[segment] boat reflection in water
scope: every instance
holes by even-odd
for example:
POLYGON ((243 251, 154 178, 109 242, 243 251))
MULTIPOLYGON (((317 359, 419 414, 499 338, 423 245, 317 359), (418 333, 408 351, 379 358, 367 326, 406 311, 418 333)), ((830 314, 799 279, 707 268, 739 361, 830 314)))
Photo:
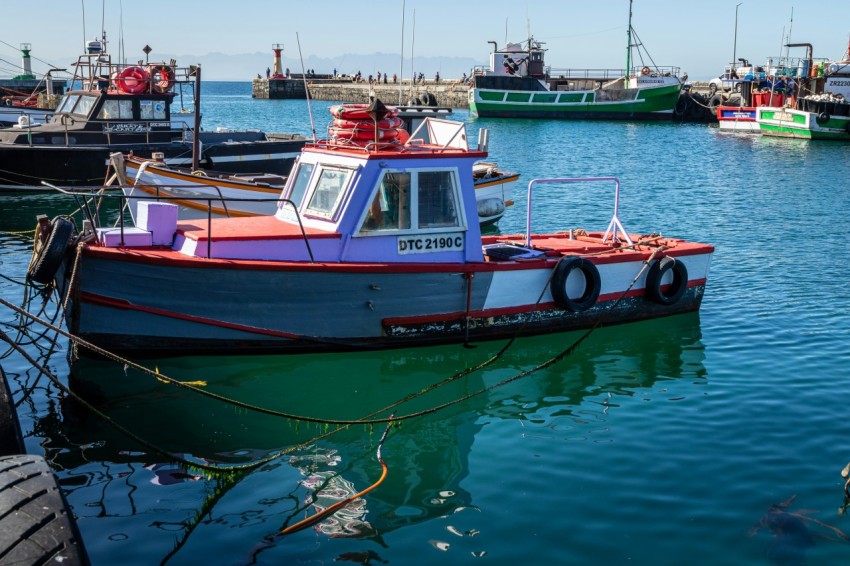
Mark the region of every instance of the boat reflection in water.
MULTIPOLYGON (((110 554, 124 536, 141 563, 160 560, 173 552, 214 556, 222 562, 245 562, 262 552, 264 560, 285 560, 304 555, 304 546, 283 542, 306 533, 280 537, 279 530, 315 512, 308 497, 320 487, 314 507, 325 507, 374 483, 382 472, 374 454, 385 425, 354 425, 244 474, 221 477, 182 467, 132 440, 69 397, 36 425, 46 439, 47 458, 53 461, 94 560, 105 550, 97 541, 111 540, 110 554)), ((667 395, 665 381, 678 381, 677 389, 700 387, 706 378, 697 312, 595 331, 579 348, 558 363, 435 412, 407 420, 392 428, 382 451, 389 472, 384 484, 314 528, 321 538, 347 536, 376 541, 391 531, 429 521, 460 536, 475 535, 485 517, 475 506, 476 466, 469 467, 474 442, 492 442, 493 433, 481 434, 488 425, 500 420, 518 420, 522 427, 558 430, 565 418, 573 429, 598 427, 618 405, 617 397, 667 395)), ((490 358, 505 343, 488 341, 469 348, 454 346, 332 355, 167 358, 148 362, 158 373, 186 382, 206 382, 202 389, 246 403, 287 413, 327 419, 358 419, 490 358)), ((115 421, 166 452, 201 462, 226 464, 252 462, 335 429, 241 409, 158 380, 113 362, 82 357, 68 378, 72 390, 115 421)), ((393 409, 398 417, 440 406, 497 384, 558 355, 583 334, 578 332, 521 339, 494 363, 393 409)), ((330 561, 337 555, 363 546, 318 546, 310 555, 330 561)), ((477 446, 509 457, 515 437, 505 447, 477 446)))

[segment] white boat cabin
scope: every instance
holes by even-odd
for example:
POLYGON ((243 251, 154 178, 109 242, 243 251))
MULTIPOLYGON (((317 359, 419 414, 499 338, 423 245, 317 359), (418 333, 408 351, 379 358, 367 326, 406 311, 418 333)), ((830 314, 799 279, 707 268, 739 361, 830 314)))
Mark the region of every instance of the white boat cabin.
POLYGON ((336 262, 401 263, 453 263, 484 260, 472 172, 474 162, 487 156, 486 151, 468 149, 464 123, 429 119, 425 123, 431 144, 420 143, 415 137, 404 143, 350 143, 328 140, 306 145, 281 195, 285 198, 273 217, 234 218, 184 221, 177 226, 176 248, 187 254, 220 258, 336 262))

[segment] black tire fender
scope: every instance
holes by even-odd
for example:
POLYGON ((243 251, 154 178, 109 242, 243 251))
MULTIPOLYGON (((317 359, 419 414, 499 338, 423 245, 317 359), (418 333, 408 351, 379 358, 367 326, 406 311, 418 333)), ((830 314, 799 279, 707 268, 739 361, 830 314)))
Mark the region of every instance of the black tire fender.
POLYGON ((817 124, 822 126, 828 123, 831 117, 830 116, 827 112, 820 112, 816 118, 816 120, 817 124))
POLYGON ((4 511, 0 519, 0 530, 4 543, 0 548, 0 564, 45 564, 86 565, 90 563, 74 519, 51 471, 43 457, 25 454, 0 457, 0 506, 4 511))
POLYGON ((688 284, 688 276, 687 269, 684 263, 669 256, 667 256, 651 264, 646 279, 646 293, 651 300, 662 305, 672 305, 679 301, 686 291, 688 284), (672 281, 664 291, 662 288, 662 280, 668 271, 672 271, 672 281))
POLYGON ((551 281, 551 290, 554 301, 560 307, 575 312, 582 312, 593 306, 598 299, 601 288, 601 278, 598 270, 592 262, 584 258, 576 256, 564 256, 559 261, 554 269, 551 281), (578 270, 583 274, 585 283, 583 293, 577 298, 568 297, 567 286, 569 277, 574 270, 578 270))
POLYGON ((34 256, 27 273, 28 279, 43 284, 48 284, 53 280, 62 262, 74 231, 74 224, 65 217, 55 217, 51 223, 51 229, 46 241, 40 248, 37 243, 34 252, 34 256))

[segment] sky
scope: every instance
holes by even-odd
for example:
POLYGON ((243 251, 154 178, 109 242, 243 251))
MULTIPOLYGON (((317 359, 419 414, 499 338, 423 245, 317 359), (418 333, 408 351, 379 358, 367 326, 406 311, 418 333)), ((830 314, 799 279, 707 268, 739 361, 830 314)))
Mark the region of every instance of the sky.
MULTIPOLYGON (((143 58, 142 47, 152 46, 151 61, 177 58, 182 66, 203 60, 204 78, 220 80, 249 80, 271 63, 271 45, 284 44, 284 65, 298 71, 298 39, 307 67, 324 74, 341 65, 340 72, 375 72, 370 66, 398 61, 403 46, 407 76, 412 48, 415 63, 428 77, 441 70, 446 78, 473 64, 486 64, 491 47, 488 41, 523 41, 530 32, 548 48, 546 63, 554 68, 623 68, 625 60, 629 0, 434 0, 108 0, 39 0, 37 9, 27 2, 5 2, 2 12, 5 24, 0 34, 0 77, 12 75, 9 63, 20 64, 19 43, 31 43, 36 74, 48 68, 41 61, 66 68, 82 50, 85 40, 99 36, 105 26, 112 55, 117 55, 120 38, 130 62, 143 58), (385 54, 377 64, 376 53, 385 54)), ((792 42, 812 42, 815 57, 839 58, 847 48, 850 31, 850 0, 634 0, 632 26, 658 66, 677 66, 693 80, 705 80, 718 75, 734 54, 761 65, 770 56, 784 55, 783 40, 790 33, 792 42)), ((789 54, 802 56, 805 50, 797 49, 789 54)))

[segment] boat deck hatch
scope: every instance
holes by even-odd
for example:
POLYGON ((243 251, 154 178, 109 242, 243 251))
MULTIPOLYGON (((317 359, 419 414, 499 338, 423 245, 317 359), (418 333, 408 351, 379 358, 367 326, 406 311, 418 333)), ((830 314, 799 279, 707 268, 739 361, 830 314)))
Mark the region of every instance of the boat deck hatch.
POLYGON ((483 246, 484 253, 489 260, 506 261, 521 259, 533 259, 545 256, 545 252, 543 251, 508 243, 498 243, 494 244, 488 244, 483 246))

